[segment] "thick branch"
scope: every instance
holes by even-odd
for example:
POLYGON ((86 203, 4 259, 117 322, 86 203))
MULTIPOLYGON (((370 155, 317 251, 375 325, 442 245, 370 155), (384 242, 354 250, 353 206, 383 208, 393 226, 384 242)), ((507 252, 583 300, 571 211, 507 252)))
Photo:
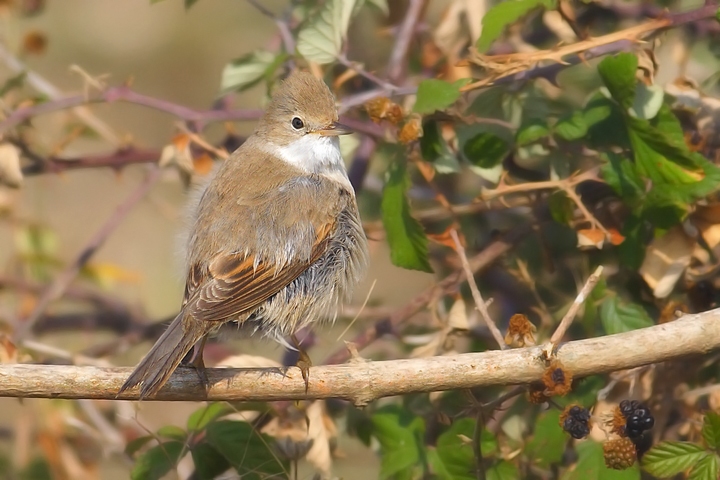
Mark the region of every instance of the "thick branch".
MULTIPOLYGON (((326 398, 343 398, 361 406, 381 397, 413 393, 528 383, 540 380, 546 367, 542 357, 542 347, 529 348, 414 359, 355 363, 312 367, 307 391, 299 370, 291 367, 284 375, 275 369, 208 369, 208 377, 212 386, 206 396, 199 384, 196 372, 190 368, 180 368, 153 400, 192 401, 215 400, 268 401, 326 398)), ((707 353, 720 347, 720 308, 703 314, 688 315, 676 321, 620 334, 565 343, 559 347, 557 357, 574 376, 581 377, 707 353)), ((132 369, 44 365, 0 365, 0 396, 10 397, 115 399, 117 391, 132 369)), ((139 395, 133 390, 116 398, 135 401, 139 395)))

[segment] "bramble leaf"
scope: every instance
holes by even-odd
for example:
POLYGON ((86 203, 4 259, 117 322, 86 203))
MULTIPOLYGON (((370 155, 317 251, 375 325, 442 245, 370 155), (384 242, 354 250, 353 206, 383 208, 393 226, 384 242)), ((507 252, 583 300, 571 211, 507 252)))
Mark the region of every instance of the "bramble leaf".
POLYGON ((542 7, 549 10, 555 8, 556 4, 556 0, 510 0, 497 3, 487 11, 482 20, 483 29, 480 36, 476 44, 477 51, 484 52, 489 48, 493 41, 501 35, 504 29, 535 8, 542 7))
POLYGON ((390 247, 391 259, 393 264, 400 267, 428 272, 432 272, 428 257, 428 240, 419 222, 411 216, 409 203, 406 194, 410 184, 404 160, 394 158, 389 166, 381 204, 383 224, 386 230, 388 243, 390 247))
POLYGON ((478 134, 466 141, 463 147, 463 153, 468 160, 475 165, 482 168, 491 168, 499 164, 505 158, 509 151, 509 145, 505 140, 494 134, 486 132, 478 134))
POLYGON ((653 322, 645 310, 638 305, 622 302, 615 294, 607 297, 601 306, 600 311, 601 320, 605 331, 608 335, 625 332, 645 327, 652 326, 653 322))
POLYGON ((278 475, 286 474, 289 468, 288 462, 275 454, 269 447, 273 442, 272 438, 266 436, 254 430, 252 426, 246 422, 226 420, 221 420, 207 425, 207 442, 233 466, 243 479, 254 480, 259 480, 278 475))
POLYGON ((356 0, 327 0, 320 9, 299 32, 296 50, 308 60, 321 64, 326 64, 335 61, 340 53, 346 36, 350 20, 355 10, 356 0))
POLYGON ((412 415, 396 406, 389 406, 379 410, 372 416, 373 436, 380 442, 382 455, 380 478, 385 479, 402 472, 407 472, 420 463, 422 445, 421 441, 425 428, 423 419, 412 415))
POLYGON ((429 79, 421 81, 418 87, 417 96, 413 111, 422 114, 432 113, 438 110, 442 110, 453 104, 461 95, 460 88, 469 82, 469 79, 464 79, 451 83, 442 80, 434 79, 429 79))
POLYGON ((709 453, 699 445, 688 442, 668 442, 666 441, 652 447, 643 457, 642 463, 643 469, 652 475, 660 477, 667 477, 675 475, 685 471, 695 465, 709 453))
POLYGON ((708 411, 705 416, 702 431, 703 437, 708 447, 715 449, 720 448, 720 414, 710 411, 708 411))
POLYGON ((158 480, 167 474, 175 466, 184 447, 184 443, 177 441, 168 441, 150 449, 140 456, 138 458, 131 472, 130 476, 132 480, 158 480))

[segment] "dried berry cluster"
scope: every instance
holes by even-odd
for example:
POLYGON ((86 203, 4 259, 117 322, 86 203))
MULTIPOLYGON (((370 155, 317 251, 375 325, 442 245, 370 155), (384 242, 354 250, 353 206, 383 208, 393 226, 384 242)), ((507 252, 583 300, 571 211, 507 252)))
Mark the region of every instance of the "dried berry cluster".
POLYGON ((588 436, 592 427, 591 416, 589 410, 578 405, 568 405, 560 416, 560 423, 564 431, 568 433, 575 439, 581 439, 588 436))

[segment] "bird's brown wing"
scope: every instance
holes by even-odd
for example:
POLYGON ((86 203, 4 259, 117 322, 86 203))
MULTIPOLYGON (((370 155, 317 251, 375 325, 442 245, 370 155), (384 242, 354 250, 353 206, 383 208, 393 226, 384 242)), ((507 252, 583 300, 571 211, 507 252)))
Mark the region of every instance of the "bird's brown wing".
POLYGON ((225 321, 242 314, 252 311, 300 276, 310 265, 318 260, 327 250, 331 234, 335 228, 335 221, 318 228, 310 259, 303 261, 292 262, 279 268, 267 262, 261 262, 255 267, 255 257, 239 254, 227 254, 216 257, 203 272, 199 267, 191 267, 186 288, 186 312, 196 319, 208 321, 225 321))

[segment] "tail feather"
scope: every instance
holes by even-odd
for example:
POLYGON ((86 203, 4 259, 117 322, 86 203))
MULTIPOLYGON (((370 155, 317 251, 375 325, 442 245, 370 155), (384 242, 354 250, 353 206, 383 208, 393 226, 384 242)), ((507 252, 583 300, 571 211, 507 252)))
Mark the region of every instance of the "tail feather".
POLYGON ((173 321, 167 329, 137 366, 130 376, 119 390, 118 394, 140 384, 140 400, 153 395, 159 391, 195 343, 201 339, 206 332, 201 328, 187 328, 186 320, 192 323, 193 319, 185 317, 182 311, 173 321))

